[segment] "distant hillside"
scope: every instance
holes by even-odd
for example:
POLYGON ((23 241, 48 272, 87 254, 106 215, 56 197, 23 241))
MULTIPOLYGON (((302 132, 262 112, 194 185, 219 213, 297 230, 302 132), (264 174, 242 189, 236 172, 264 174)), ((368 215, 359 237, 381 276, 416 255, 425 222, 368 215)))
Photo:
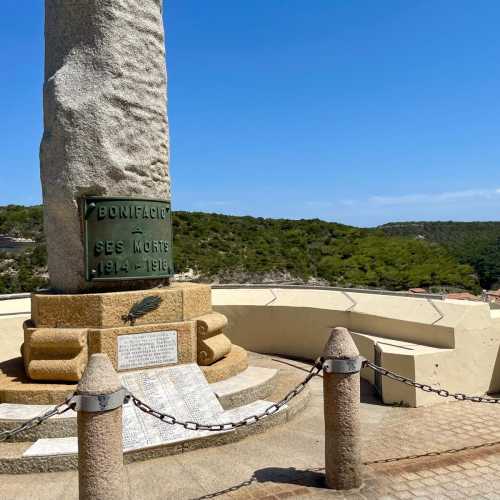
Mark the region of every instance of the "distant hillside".
POLYGON ((10 205, 8 206, 0 207, 0 235, 5 235, 17 238, 26 238, 35 240, 36 244, 28 248, 20 254, 0 251, 0 293, 12 293, 30 291, 47 285, 46 272, 46 251, 43 239, 43 215, 41 206, 29 207, 10 205))
POLYGON ((211 214, 178 212, 174 217, 175 259, 177 269, 182 270, 188 267, 198 268, 205 276, 230 281, 234 273, 251 281, 262 279, 268 273, 287 271, 291 276, 305 280, 312 278, 322 279, 333 285, 370 287, 397 290, 406 290, 411 287, 461 288, 475 291, 479 290, 473 269, 467 265, 460 265, 448 251, 439 245, 402 237, 387 237, 382 230, 363 229, 317 220, 286 220, 228 216, 211 214))
POLYGON ((476 270, 482 289, 500 288, 500 222, 404 222, 402 223, 392 223, 379 227, 387 236, 401 236, 438 243, 444 246, 462 263, 471 265, 476 270))
POLYGON ((0 235, 5 235, 15 237, 20 237, 38 240, 43 239, 43 211, 41 206, 37 206, 27 207, 14 205, 0 207, 0 235))
MULTIPOLYGON (((381 229, 364 229, 316 220, 293 220, 227 216, 215 214, 178 212, 173 215, 174 237, 174 257, 176 272, 184 272, 192 268, 202 281, 235 282, 258 282, 284 279, 305 282, 311 281, 349 287, 369 287, 396 290, 406 290, 411 287, 424 287, 435 291, 448 290, 469 290, 477 293, 480 288, 472 266, 461 263, 445 246, 416 238, 414 234, 390 235, 388 225, 381 229)), ((40 207, 10 207, 0 207, 0 233, 32 238, 38 241, 37 245, 20 256, 0 254, 0 293, 30 290, 44 282, 46 255, 43 241, 41 211, 40 207)))

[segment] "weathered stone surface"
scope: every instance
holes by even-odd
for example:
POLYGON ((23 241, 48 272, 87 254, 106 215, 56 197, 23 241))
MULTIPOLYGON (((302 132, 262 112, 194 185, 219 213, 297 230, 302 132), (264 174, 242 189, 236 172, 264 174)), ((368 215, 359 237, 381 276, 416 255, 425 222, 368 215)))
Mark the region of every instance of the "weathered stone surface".
POLYGON ((123 316, 127 315, 133 305, 147 297, 154 296, 162 299, 159 308, 135 320, 135 325, 153 324, 191 320, 211 312, 211 290, 209 285, 186 283, 172 285, 168 287, 146 290, 125 291, 114 293, 60 294, 48 293, 38 293, 32 295, 32 320, 37 328, 108 328, 124 326, 123 316))
POLYGON ((225 315, 216 312, 212 312, 201 317, 197 319, 197 331, 198 335, 204 337, 208 337, 214 334, 219 334, 227 325, 228 321, 225 315))
POLYGON ((87 329, 66 329, 44 328, 40 329, 34 328, 31 320, 24 323, 24 342, 22 350, 26 373, 32 380, 53 381, 78 382, 82 375, 87 364, 88 351, 87 346, 87 329))
MULTIPOLYGON (((326 483, 329 488, 340 490, 347 490, 360 487, 362 483, 361 438, 360 417, 360 372, 347 374, 323 372, 324 409, 325 433, 325 469, 326 483)), ((359 352, 347 328, 338 327, 333 329, 324 349, 323 355, 324 359, 351 359, 359 356, 359 352)))
POLYGON ((231 342, 227 336, 223 334, 223 329, 227 324, 227 318, 223 315, 217 312, 213 312, 197 318, 198 354, 198 364, 204 366, 208 366, 221 359, 231 351, 231 342))
POLYGON ((127 324, 122 317, 127 315, 134 304, 148 297, 153 296, 161 298, 161 303, 158 309, 149 313, 135 321, 135 325, 160 323, 161 322, 182 321, 182 298, 180 290, 174 290, 169 287, 163 289, 110 293, 65 295, 49 294, 32 294, 32 315, 33 321, 37 327, 80 328, 102 328, 121 327, 127 324))
POLYGON ((89 289, 114 289, 147 288, 160 281, 156 280, 88 284, 84 277, 84 251, 79 201, 84 195, 119 196, 170 199, 168 126, 166 112, 166 78, 164 32, 162 18, 162 0, 46 0, 46 55, 44 97, 44 134, 41 146, 41 170, 50 279, 54 290, 72 293, 89 289))
POLYGON ((183 302, 182 316, 185 320, 197 318, 199 316, 207 314, 212 312, 212 294, 210 285, 194 283, 173 283, 170 288, 182 290, 182 304, 183 302))
MULTIPOLYGON (((105 412, 93 412, 77 411, 79 492, 81 500, 121 500, 125 497, 123 460, 122 449, 122 406, 105 412)), ((78 394, 87 395, 95 395, 110 394, 121 389, 121 383, 108 357, 103 353, 92 355, 77 389, 78 394)))
POLYGON ((278 374, 278 370, 263 367, 249 366, 246 370, 228 379, 211 384, 212 388, 224 409, 230 409, 247 404, 249 402, 260 399, 268 399, 275 387, 278 374))
MULTIPOLYGON (((23 355, 28 375, 37 380, 75 382, 79 380, 87 362, 87 355, 102 352, 107 354, 116 369, 118 369, 118 337, 126 335, 175 332, 177 339, 177 364, 196 362, 198 347, 202 348, 203 355, 199 362, 204 365, 216 363, 231 352, 231 342, 220 330, 228 323, 226 317, 218 313, 213 313, 211 307, 211 290, 208 285, 188 283, 176 283, 168 287, 151 289, 114 292, 68 294, 40 293, 32 295, 32 320, 26 323, 23 355), (159 307, 137 319, 132 323, 126 318, 133 305, 152 295, 161 299, 159 307)), ((220 380, 239 372, 247 367, 246 352, 236 350, 230 360, 214 367, 207 376, 210 381, 220 380)), ((20 401, 17 395, 14 401, 20 401)))
POLYGON ((209 366, 200 366, 208 382, 213 383, 232 377, 242 372, 248 368, 248 354, 246 350, 238 346, 233 344, 229 353, 223 358, 209 366))
POLYGON ((206 338, 202 338, 198 337, 198 364, 204 366, 208 366, 219 360, 220 360, 230 352, 232 344, 228 337, 222 333, 206 338))
POLYGON ((0 403, 53 405, 58 404, 75 391, 76 385, 68 383, 46 383, 34 382, 30 380, 25 371, 23 358, 19 357, 8 361, 0 363, 0 403))

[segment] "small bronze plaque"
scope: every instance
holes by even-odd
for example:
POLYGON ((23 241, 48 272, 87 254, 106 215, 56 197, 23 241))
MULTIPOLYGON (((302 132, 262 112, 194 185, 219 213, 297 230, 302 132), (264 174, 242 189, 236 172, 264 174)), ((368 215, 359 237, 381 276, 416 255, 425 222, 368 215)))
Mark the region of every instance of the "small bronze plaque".
POLYGON ((83 201, 84 230, 86 269, 86 280, 91 281, 111 281, 170 277, 173 273, 171 208, 169 202, 157 200, 121 198, 87 197, 83 201))

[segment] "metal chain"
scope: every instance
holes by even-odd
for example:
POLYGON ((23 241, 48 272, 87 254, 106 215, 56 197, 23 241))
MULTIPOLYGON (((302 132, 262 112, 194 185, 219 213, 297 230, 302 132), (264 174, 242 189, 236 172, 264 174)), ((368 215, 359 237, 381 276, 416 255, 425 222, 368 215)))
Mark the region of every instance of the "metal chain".
POLYGON ((364 462, 364 465, 370 465, 403 461, 410 460, 414 460, 422 458, 441 456, 445 455, 458 453, 466 451, 471 451, 484 448, 498 446, 500 443, 500 441, 496 441, 492 442, 489 442, 457 448, 453 448, 445 450, 437 451, 432 451, 421 454, 416 454, 397 457, 378 459, 370 461, 364 462))
POLYGON ((130 396, 131 400, 135 406, 145 413, 154 417, 167 424, 181 426, 188 430, 194 430, 212 431, 216 432, 230 430, 254 424, 264 418, 274 414, 304 390, 305 386, 316 376, 322 371, 323 359, 319 357, 309 371, 305 379, 296 386, 282 399, 278 402, 271 405, 262 412, 248 417, 240 421, 217 424, 208 424, 186 421, 180 421, 173 416, 162 412, 153 408, 137 398, 132 393, 130 396))
POLYGON ((468 401, 482 403, 500 403, 500 398, 492 398, 480 396, 471 396, 461 393, 452 393, 447 390, 432 387, 431 385, 419 383, 401 375, 376 365, 368 360, 365 360, 363 366, 368 367, 382 375, 405 384, 419 389, 425 392, 438 394, 437 395, 445 398, 450 397, 460 401, 468 401))
POLYGON ((54 407, 45 413, 26 421, 22 424, 15 428, 10 430, 0 432, 0 442, 6 441, 6 440, 32 428, 38 426, 42 423, 55 415, 61 415, 74 407, 74 393, 71 396, 67 397, 65 401, 54 407))

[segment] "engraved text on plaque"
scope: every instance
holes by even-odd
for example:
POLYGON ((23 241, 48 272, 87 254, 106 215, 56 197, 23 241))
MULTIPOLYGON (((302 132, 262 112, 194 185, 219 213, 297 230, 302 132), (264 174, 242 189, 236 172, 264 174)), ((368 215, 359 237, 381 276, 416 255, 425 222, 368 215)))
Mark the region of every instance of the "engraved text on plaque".
POLYGON ((91 281, 108 281, 170 277, 173 273, 172 248, 172 228, 170 202, 159 200, 146 200, 130 198, 114 198, 88 197, 83 199, 84 230, 86 267, 86 280, 91 281))
POLYGON ((177 340, 177 331, 163 331, 156 332, 118 336, 118 370, 124 370, 156 366, 163 365, 174 364, 178 362, 177 340))

